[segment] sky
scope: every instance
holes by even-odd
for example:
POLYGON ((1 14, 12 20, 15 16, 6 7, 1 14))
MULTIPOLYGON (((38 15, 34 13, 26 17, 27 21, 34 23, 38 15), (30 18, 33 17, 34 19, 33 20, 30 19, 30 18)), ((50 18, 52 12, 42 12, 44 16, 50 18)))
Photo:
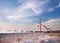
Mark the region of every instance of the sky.
MULTIPOLYGON (((0 0, 0 30, 5 30, 3 31, 10 30, 28 30, 26 31, 33 30, 39 30, 37 26, 39 24, 40 20, 41 17, 42 24, 43 24, 47 27, 51 28, 53 30, 60 29, 60 0, 0 0)), ((44 30, 43 26, 42 29, 43 30, 44 30)))

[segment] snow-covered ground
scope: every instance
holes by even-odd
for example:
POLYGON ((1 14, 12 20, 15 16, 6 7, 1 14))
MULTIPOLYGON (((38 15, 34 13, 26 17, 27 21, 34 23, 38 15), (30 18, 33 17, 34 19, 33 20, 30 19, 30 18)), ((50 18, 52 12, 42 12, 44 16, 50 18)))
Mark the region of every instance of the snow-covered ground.
POLYGON ((60 43, 60 36, 50 36, 50 35, 45 33, 41 33, 37 32, 38 33, 32 32, 28 33, 9 33, 5 34, 4 32, 4 34, 0 34, 0 43, 60 43))

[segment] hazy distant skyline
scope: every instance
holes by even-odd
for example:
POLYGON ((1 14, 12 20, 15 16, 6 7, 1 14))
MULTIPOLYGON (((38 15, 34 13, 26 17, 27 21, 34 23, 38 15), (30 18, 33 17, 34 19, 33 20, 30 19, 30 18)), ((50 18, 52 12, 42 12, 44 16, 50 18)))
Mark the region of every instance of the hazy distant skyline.
POLYGON ((39 19, 42 18, 42 24, 44 24, 48 27, 52 29, 54 28, 55 29, 60 29, 60 0, 0 0, 0 29, 3 30, 8 30, 6 29, 11 30, 13 29, 14 31, 15 29, 20 30, 38 30, 40 29, 35 29, 38 27, 34 27, 39 23, 39 19))

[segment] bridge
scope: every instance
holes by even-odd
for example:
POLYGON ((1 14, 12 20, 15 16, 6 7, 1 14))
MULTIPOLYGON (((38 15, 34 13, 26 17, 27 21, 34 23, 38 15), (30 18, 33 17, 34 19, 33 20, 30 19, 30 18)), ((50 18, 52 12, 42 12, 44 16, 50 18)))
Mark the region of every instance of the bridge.
POLYGON ((41 23, 41 19, 40 17, 40 22, 38 26, 39 30, 40 28, 40 33, 42 31, 42 27, 40 26, 42 26, 48 31, 52 32, 52 30, 41 23))

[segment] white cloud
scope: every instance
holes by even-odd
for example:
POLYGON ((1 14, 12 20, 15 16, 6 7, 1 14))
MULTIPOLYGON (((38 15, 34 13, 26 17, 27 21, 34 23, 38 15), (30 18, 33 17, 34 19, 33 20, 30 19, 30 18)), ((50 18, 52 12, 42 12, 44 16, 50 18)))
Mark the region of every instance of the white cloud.
POLYGON ((33 26, 35 25, 30 25, 26 26, 28 25, 23 26, 25 25, 21 25, 17 26, 19 25, 15 25, 8 23, 0 23, 0 33, 6 33, 10 32, 8 33, 17 32, 15 30, 19 31, 23 30, 24 31, 30 31, 34 30, 32 31, 38 30, 40 29, 35 29, 37 28, 33 26), (9 31, 8 32, 8 30, 9 30, 9 31))
MULTIPOLYGON (((50 2, 49 0, 40 0, 42 1, 34 0, 28 0, 30 1, 26 0, 18 0, 18 3, 21 3, 19 6, 13 9, 5 8, 1 10, 0 9, 0 13, 6 15, 6 18, 10 21, 8 22, 14 23, 18 22, 16 23, 20 22, 22 22, 23 26, 24 25, 23 22, 25 23, 29 23, 35 21, 33 20, 38 20, 36 18, 32 19, 33 18, 27 18, 31 16, 36 16, 40 15, 45 11, 48 10, 48 12, 54 11, 56 9, 51 7, 52 8, 46 8, 46 10, 44 10, 43 6, 44 7, 46 6, 44 5, 50 2)), ((48 21, 43 23, 43 24, 52 29, 59 29, 60 27, 60 19, 54 19, 52 20, 48 20, 48 21)), ((38 27, 36 27, 32 25, 33 26, 25 27, 24 28, 24 29, 29 30, 29 29, 32 30, 40 30, 36 28, 38 27)), ((16 29, 18 28, 16 28, 17 26, 16 27, 12 26, 6 26, 8 27, 3 27, 5 28, 9 29, 7 28, 11 29, 13 29, 13 28, 16 29), (11 28, 11 27, 12 27, 12 28, 11 28)), ((60 7, 60 1, 58 5, 57 7, 60 7)), ((20 30, 20 27, 19 28, 20 30)), ((3 29, 4 28, 2 28, 2 29, 3 29)), ((21 24, 21 23, 20 23, 20 24, 21 24)))
POLYGON ((36 8, 31 4, 27 4, 32 10, 35 14, 39 14, 40 13, 41 14, 42 13, 42 9, 40 7, 40 10, 36 8))
MULTIPOLYGON (((21 20, 22 22, 22 18, 25 18, 31 16, 36 16, 43 13, 44 9, 41 7, 45 7, 43 6, 49 2, 48 0, 42 1, 32 0, 28 1, 22 0, 17 0, 21 3, 23 3, 15 9, 13 9, 11 10, 9 15, 7 16, 7 20, 8 18, 11 22, 11 20, 15 20, 19 21, 20 18, 21 20), (25 1, 25 2, 24 3, 24 1, 25 1)), ((27 21, 27 20, 26 19, 26 21, 27 21)), ((30 21, 30 20, 29 19, 29 21, 30 21)))
MULTIPOLYGON (((43 6, 51 1, 49 0, 40 0, 42 1, 34 0, 26 1, 28 0, 24 1, 26 0, 17 0, 21 3, 23 3, 17 7, 13 9, 6 9, 2 10, 3 15, 4 14, 7 14, 7 18, 9 21, 10 22, 14 22, 22 20, 20 21, 23 22, 30 22, 29 18, 26 17, 32 16, 36 16, 43 13, 44 11, 43 7, 45 7, 43 6), (25 19, 24 20, 24 18, 25 18, 25 19)), ((56 9, 52 8, 47 8, 48 10, 48 12, 54 11, 56 9)), ((34 19, 30 20, 33 21, 33 20, 34 19)))
POLYGON ((4 9, 0 9, 0 13, 6 15, 8 14, 10 9, 8 8, 2 8, 4 9))
MULTIPOLYGON (((18 0, 18 3, 21 3, 19 6, 13 9, 9 9, 7 8, 3 9, 0 11, 2 14, 6 14, 7 18, 10 22, 12 21, 13 22, 21 20, 22 22, 27 21, 30 21, 29 18, 27 19, 29 20, 25 19, 26 20, 22 19, 25 18, 32 16, 36 16, 40 15, 45 11, 48 10, 46 11, 51 12, 55 10, 55 8, 50 7, 52 8, 46 8, 46 10, 44 10, 43 6, 44 7, 46 6, 44 5, 50 2, 50 0, 40 0, 42 1, 34 0, 18 0), (23 20, 24 20, 24 21, 23 21, 23 20)), ((59 5, 60 5, 60 4, 59 3, 59 5)))
MULTIPOLYGON (((20 26, 16 26, 11 24, 4 24, 3 26, 1 22, 0 25, 1 23, 0 29, 3 33, 2 29, 3 31, 3 29, 7 31, 8 30, 13 30, 11 31, 16 30, 20 30, 18 31, 22 30, 27 31, 33 31, 31 30, 36 31, 38 30, 39 32, 39 30, 38 26, 37 28, 38 24, 33 25, 35 24, 31 25, 26 26, 28 25, 22 26, 24 25, 20 26)), ((43 23, 41 23, 52 30, 60 30, 60 19, 51 19, 47 21, 43 23)), ((46 29, 42 27, 42 30, 44 30, 46 29)))
MULTIPOLYGON (((46 26, 48 28, 52 30, 60 30, 60 19, 50 19, 47 21, 41 23, 44 25, 44 26, 41 25, 41 30, 44 31, 46 30, 47 31, 45 27, 43 27, 46 26)), ((40 30, 40 28, 37 26, 41 24, 36 24, 34 26, 35 29, 40 30)))
POLYGON ((56 8, 60 8, 60 2, 57 3, 59 4, 54 7, 47 8, 49 9, 46 11, 50 12, 54 11, 56 8))
POLYGON ((23 3, 27 1, 28 0, 17 0, 17 3, 23 3))
POLYGON ((48 12, 51 12, 55 10, 55 8, 48 8, 48 12))
POLYGON ((44 25, 52 30, 60 30, 60 19, 51 19, 43 23, 44 25))
POLYGON ((50 12, 54 11, 55 9, 60 7, 60 2, 58 2, 58 5, 54 7, 51 7, 47 8, 47 11, 50 12))
MULTIPOLYGON (((51 1, 47 0, 39 0, 41 1, 37 0, 28 0, 30 1, 27 0, 27 2, 25 1, 27 3, 23 3, 26 7, 26 5, 33 10, 36 14, 40 14, 44 11, 42 7, 45 7, 43 6, 49 2, 51 1)), ((21 0, 18 0, 18 3, 20 1, 21 3, 21 0)))

